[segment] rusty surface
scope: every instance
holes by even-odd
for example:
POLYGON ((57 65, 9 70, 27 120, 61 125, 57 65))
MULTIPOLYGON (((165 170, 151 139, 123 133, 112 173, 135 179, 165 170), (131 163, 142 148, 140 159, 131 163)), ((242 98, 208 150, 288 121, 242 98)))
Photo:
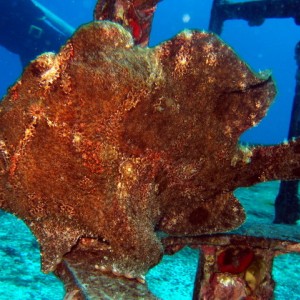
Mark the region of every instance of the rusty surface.
POLYGON ((149 41, 152 22, 154 13, 156 9, 156 5, 161 0, 98 0, 94 13, 95 20, 109 20, 120 24, 132 33, 133 38, 136 45, 147 46, 149 41))
POLYGON ((121 274, 117 274, 117 271, 111 272, 103 270, 97 251, 92 251, 90 248, 86 250, 79 246, 70 253, 66 255, 62 263, 59 264, 55 271, 55 273, 64 283, 66 291, 65 299, 72 300, 112 299, 121 299, 128 300, 132 299, 143 300, 153 300, 158 299, 149 292, 146 284, 134 278, 127 278, 121 274))
POLYGON ((0 190, 1 196, 0 207, 24 220, 36 236, 41 245, 43 271, 54 271, 65 255, 80 246, 97 254, 101 270, 129 278, 140 278, 151 267, 160 261, 164 249, 156 235, 156 229, 170 234, 187 236, 228 231, 241 225, 245 218, 243 209, 232 193, 235 188, 273 179, 294 179, 300 177, 299 140, 276 146, 252 148, 238 145, 238 138, 247 129, 258 123, 265 114, 275 94, 274 82, 267 73, 254 74, 235 54, 232 50, 212 34, 188 30, 155 48, 136 47, 129 32, 119 25, 109 22, 95 22, 80 28, 58 54, 44 53, 26 68, 21 79, 11 88, 1 104, 0 121, 0 190))
POLYGON ((216 234, 212 235, 205 235, 197 237, 167 237, 162 240, 166 254, 173 255, 185 246, 189 246, 193 248, 202 247, 202 246, 207 247, 213 246, 220 247, 226 247, 230 246, 239 247, 247 247, 258 248, 273 251, 275 255, 292 252, 300 252, 299 242, 288 241, 277 239, 258 237, 245 236, 230 234, 216 234))
POLYGON ((247 246, 209 247, 202 247, 202 273, 204 276, 200 279, 198 296, 193 299, 240 299, 263 300, 272 299, 275 284, 271 276, 272 270, 272 265, 274 254, 270 249, 264 249, 247 246))
POLYGON ((200 249, 200 253, 199 264, 196 276, 193 300, 208 299, 247 299, 252 300, 257 299, 263 300, 272 299, 275 285, 272 275, 272 268, 274 257, 278 255, 292 252, 296 253, 300 253, 300 242, 291 242, 278 239, 228 234, 217 234, 215 235, 206 235, 199 237, 167 237, 162 240, 165 249, 165 253, 173 255, 187 245, 196 249, 200 249))

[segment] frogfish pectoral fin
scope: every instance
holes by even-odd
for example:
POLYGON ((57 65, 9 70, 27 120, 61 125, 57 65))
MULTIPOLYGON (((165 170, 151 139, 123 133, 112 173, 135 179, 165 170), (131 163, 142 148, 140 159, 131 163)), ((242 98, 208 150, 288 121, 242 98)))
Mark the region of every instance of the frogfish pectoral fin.
POLYGON ((212 199, 202 199, 200 200, 196 199, 191 203, 186 204, 185 209, 179 205, 174 205, 171 209, 167 211, 165 215, 162 219, 158 227, 161 230, 173 235, 192 235, 205 234, 229 231, 238 227, 245 221, 245 213, 243 208, 237 199, 233 195, 230 191, 226 193, 219 194, 212 199))

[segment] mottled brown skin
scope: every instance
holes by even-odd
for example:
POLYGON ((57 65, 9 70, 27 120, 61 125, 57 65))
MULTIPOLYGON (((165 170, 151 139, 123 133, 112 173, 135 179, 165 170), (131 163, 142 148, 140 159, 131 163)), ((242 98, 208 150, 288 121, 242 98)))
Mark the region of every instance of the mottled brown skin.
POLYGON ((131 35, 119 25, 109 22, 95 22, 81 28, 61 50, 59 54, 43 54, 26 68, 20 80, 11 88, 1 104, 0 122, 1 178, 1 208, 25 220, 41 244, 43 271, 52 271, 66 254, 75 250, 97 253, 100 262, 94 266, 100 270, 112 270, 115 274, 137 277, 159 262, 162 254, 162 246, 155 232, 161 230, 174 235, 192 235, 228 231, 241 225, 245 218, 244 210, 232 194, 235 188, 266 180, 300 178, 299 143, 295 142, 285 145, 251 149, 238 147, 238 139, 242 132, 254 125, 264 116, 275 94, 274 85, 269 75, 252 73, 248 66, 237 57, 232 50, 212 34, 187 31, 155 48, 134 47, 131 35))

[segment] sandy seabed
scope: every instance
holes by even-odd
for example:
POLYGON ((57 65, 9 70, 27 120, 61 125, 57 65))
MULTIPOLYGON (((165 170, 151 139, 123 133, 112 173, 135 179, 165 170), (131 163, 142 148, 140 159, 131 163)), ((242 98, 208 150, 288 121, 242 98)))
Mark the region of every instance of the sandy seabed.
MULTIPOLYGON (((43 274, 40 270, 39 246, 31 232, 22 221, 9 214, 0 211, 0 293, 0 300, 62 300, 64 296, 64 289, 62 283, 52 274, 43 274)), ((187 247, 172 256, 165 255, 161 263, 149 271, 146 277, 150 290, 158 297, 163 300, 185 300, 192 299, 193 287, 198 259, 198 251, 187 247)), ((274 201, 276 197, 279 185, 279 181, 274 181, 247 188, 241 188, 235 191, 235 196, 240 200, 247 212, 247 224, 271 224, 274 217, 274 201)), ((275 300, 300 300, 300 255, 296 254, 287 254, 276 257, 273 267, 273 277, 276 283, 275 300)))

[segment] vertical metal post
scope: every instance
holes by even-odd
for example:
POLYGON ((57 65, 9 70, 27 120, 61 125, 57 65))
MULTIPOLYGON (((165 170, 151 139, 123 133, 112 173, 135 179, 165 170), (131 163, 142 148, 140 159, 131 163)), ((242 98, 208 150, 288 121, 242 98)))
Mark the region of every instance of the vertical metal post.
POLYGON ((221 4, 222 0, 214 0, 212 6, 210 20, 209 27, 209 31, 213 32, 219 35, 221 34, 224 20, 223 21, 222 12, 222 8, 221 4))
MULTIPOLYGON (((276 198, 275 205, 275 216, 274 223, 295 224, 299 217, 299 208, 298 187, 298 181, 289 181, 287 182, 281 181, 279 192, 276 198)), ((295 50, 295 57, 297 65, 296 78, 296 84, 294 100, 292 109, 288 139, 300 136, 300 42, 297 43, 295 50)))

